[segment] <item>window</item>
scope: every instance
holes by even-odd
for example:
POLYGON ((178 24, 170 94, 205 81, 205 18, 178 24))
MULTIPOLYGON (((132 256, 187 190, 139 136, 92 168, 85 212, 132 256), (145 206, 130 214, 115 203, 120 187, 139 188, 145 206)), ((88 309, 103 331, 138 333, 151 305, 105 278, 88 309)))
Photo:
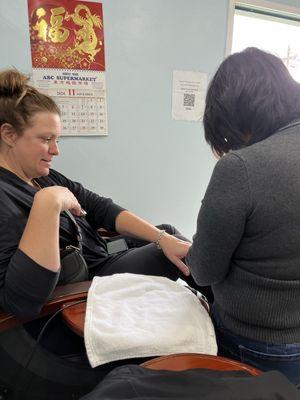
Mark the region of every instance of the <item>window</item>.
POLYGON ((233 28, 231 53, 243 50, 247 47, 252 46, 265 50, 274 54, 281 58, 289 70, 294 79, 300 82, 300 10, 293 9, 293 13, 271 8, 272 3, 255 1, 255 5, 242 2, 234 1, 234 7, 233 28), (268 7, 259 6, 259 3, 264 4, 268 4, 268 7))

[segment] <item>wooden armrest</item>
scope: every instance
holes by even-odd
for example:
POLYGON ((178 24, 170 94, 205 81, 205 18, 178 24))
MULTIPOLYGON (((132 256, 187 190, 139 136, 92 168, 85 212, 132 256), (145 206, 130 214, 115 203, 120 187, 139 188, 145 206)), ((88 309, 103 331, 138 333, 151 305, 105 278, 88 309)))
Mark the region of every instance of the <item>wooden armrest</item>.
POLYGON ((211 355, 195 353, 182 353, 180 354, 172 354, 167 356, 163 356, 152 359, 141 364, 141 366, 147 368, 156 370, 182 371, 187 369, 202 368, 211 370, 232 371, 243 371, 248 373, 253 376, 262 374, 261 372, 255 368, 246 364, 233 360, 223 357, 211 355))
MULTIPOLYGON (((83 282, 74 283, 58 286, 57 286, 48 302, 44 304, 40 314, 36 318, 52 314, 59 310, 63 304, 70 302, 78 301, 87 298, 87 294, 91 284, 91 281, 85 281, 83 282)), ((18 318, 11 314, 7 314, 0 311, 0 333, 7 330, 21 325, 25 322, 32 320, 32 318, 24 319, 18 318)))

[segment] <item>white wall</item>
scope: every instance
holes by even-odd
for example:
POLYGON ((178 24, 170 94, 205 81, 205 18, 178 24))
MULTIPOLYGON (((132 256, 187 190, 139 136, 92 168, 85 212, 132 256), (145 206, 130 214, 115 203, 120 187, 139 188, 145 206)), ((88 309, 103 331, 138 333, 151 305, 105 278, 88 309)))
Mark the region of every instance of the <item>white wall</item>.
MULTIPOLYGON (((110 196, 117 202, 154 223, 167 222, 173 223, 189 237, 194 233, 197 213, 215 161, 203 138, 203 130, 200 123, 171 121, 171 92, 172 70, 177 69, 202 71, 212 75, 225 54, 228 0, 102 0, 104 20, 109 137, 62 138, 60 145, 61 153, 54 166, 69 177, 79 180, 87 187, 103 195, 110 196)), ((30 72, 31 66, 26 0, 1 0, 0 5, 0 67, 15 67, 25 72, 30 72)))
POLYGON ((293 7, 300 7, 300 0, 269 0, 276 3, 277 3, 281 5, 285 5, 293 7))

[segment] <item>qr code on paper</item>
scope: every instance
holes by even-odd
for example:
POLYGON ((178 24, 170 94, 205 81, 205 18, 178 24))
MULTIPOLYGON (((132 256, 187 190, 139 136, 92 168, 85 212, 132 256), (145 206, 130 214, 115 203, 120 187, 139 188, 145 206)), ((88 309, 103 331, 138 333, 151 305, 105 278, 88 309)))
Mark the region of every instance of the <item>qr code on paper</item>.
POLYGON ((183 99, 184 105, 183 103, 184 107, 194 107, 195 103, 195 94, 192 94, 184 93, 184 97, 183 99))

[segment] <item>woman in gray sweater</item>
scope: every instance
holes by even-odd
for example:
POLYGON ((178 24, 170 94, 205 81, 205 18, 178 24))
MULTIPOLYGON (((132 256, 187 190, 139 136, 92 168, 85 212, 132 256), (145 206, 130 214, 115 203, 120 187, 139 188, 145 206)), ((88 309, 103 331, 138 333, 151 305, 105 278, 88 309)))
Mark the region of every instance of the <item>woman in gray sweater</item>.
POLYGON ((249 48, 241 52, 229 56, 221 65, 213 78, 207 93, 204 120, 205 138, 219 158, 214 170, 199 213, 196 232, 187 259, 192 275, 199 285, 211 285, 214 295, 212 315, 215 325, 220 355, 240 360, 263 370, 277 369, 286 374, 296 385, 300 385, 300 158, 300 85, 292 79, 282 61, 278 58, 255 48, 249 48))

